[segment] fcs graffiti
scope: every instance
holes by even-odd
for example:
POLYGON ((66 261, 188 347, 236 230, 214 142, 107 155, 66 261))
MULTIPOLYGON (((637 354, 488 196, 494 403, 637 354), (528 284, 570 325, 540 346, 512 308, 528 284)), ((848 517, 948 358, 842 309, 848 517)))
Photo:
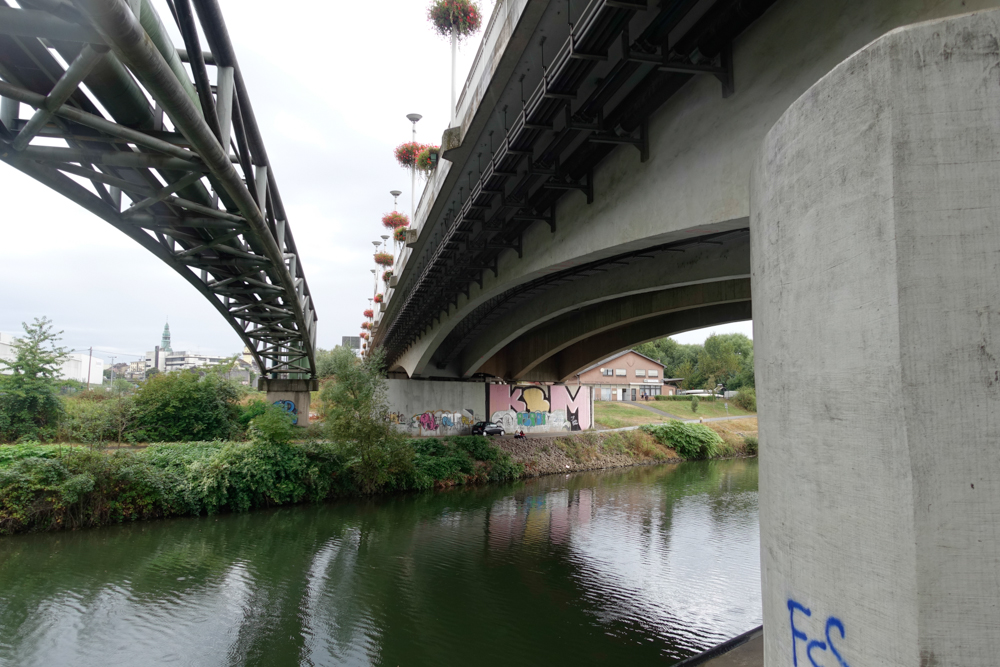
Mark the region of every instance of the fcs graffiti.
POLYGON ((822 661, 821 655, 827 653, 836 659, 838 667, 849 667, 834 641, 834 637, 839 635, 838 642, 842 642, 846 637, 846 631, 843 622, 837 617, 829 616, 826 621, 824 631, 824 639, 812 639, 801 627, 796 625, 796 615, 798 614, 800 623, 806 618, 812 617, 812 611, 797 601, 789 598, 787 602, 792 640, 792 661, 793 667, 798 667, 802 654, 808 661, 809 667, 823 667, 827 663, 822 661), (804 652, 799 651, 800 647, 804 648, 804 652), (817 658, 821 660, 820 664, 816 662, 817 658))
POLYGON ((449 410, 441 410, 427 411, 407 417, 402 413, 394 412, 390 414, 390 421, 402 430, 410 434, 419 436, 434 435, 444 436, 470 434, 472 425, 476 422, 474 411, 469 408, 457 411, 449 410))
POLYGON ((279 400, 274 402, 274 405, 282 409, 293 416, 293 424, 297 424, 298 420, 298 415, 295 402, 290 400, 279 400))
POLYGON ((506 431, 547 432, 564 430, 573 431, 586 430, 593 427, 591 408, 591 391, 589 387, 569 387, 565 385, 529 386, 514 386, 495 384, 489 387, 487 413, 491 415, 491 420, 501 425, 506 431))

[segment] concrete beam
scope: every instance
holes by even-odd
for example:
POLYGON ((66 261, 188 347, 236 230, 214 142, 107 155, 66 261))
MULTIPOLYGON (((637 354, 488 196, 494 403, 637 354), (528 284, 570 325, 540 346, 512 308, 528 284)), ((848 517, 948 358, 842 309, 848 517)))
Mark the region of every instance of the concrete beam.
POLYGON ((475 373, 490 359, 517 338, 546 323, 575 310, 622 297, 690 285, 750 277, 749 234, 724 241, 720 246, 705 245, 692 247, 678 253, 659 253, 648 258, 631 259, 625 266, 609 265, 606 272, 578 279, 563 286, 551 288, 505 313, 463 351, 461 359, 462 376, 469 377, 475 373))
MULTIPOLYGON (((501 377, 518 380, 526 377, 536 367, 563 350, 583 341, 591 345, 596 335, 613 330, 624 330, 627 325, 670 313, 718 304, 750 301, 750 278, 697 284, 654 292, 642 293, 602 302, 565 315, 523 335, 506 347, 483 366, 483 371, 501 377)), ((590 361, 597 361, 603 357, 598 353, 590 361)))
POLYGON ((575 382, 577 374, 590 365, 602 359, 646 341, 705 327, 747 320, 752 317, 751 301, 736 301, 668 313, 630 323, 623 326, 588 337, 569 346, 535 366, 530 372, 525 373, 521 379, 525 381, 555 381, 567 383, 575 382))
POLYGON ((1000 604, 1000 283, 997 279, 1000 206, 1000 11, 994 10, 914 25, 890 33, 851 56, 795 102, 767 135, 753 174, 752 239, 756 376, 760 415, 760 509, 765 665, 793 664, 993 667, 1000 652, 997 612, 1000 604))

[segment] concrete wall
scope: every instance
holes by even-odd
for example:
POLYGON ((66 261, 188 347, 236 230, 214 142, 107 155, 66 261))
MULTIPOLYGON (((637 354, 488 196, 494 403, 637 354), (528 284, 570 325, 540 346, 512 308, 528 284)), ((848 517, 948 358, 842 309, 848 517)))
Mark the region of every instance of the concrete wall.
POLYGON ((532 433, 584 430, 593 428, 593 408, 590 387, 568 387, 564 385, 538 386, 517 386, 469 382, 457 382, 389 379, 388 384, 388 400, 392 410, 391 418, 401 431, 413 436, 468 435, 476 421, 494 421, 503 425, 508 434, 521 430, 532 433))
POLYGON ((391 417, 401 431, 414 436, 425 436, 468 435, 474 422, 487 420, 486 401, 486 384, 482 382, 453 382, 389 379, 388 384, 388 398, 392 411, 391 417))
POLYGON ((1000 10, 899 29, 853 55, 796 101, 768 134, 756 165, 753 183, 752 242, 756 373, 760 412, 760 509, 766 665, 993 667, 1000 656, 1000 287, 997 277, 1000 231, 1000 10))
POLYGON ((486 300, 515 285, 557 269, 647 246, 692 236, 747 226, 749 215, 749 179, 752 161, 767 131, 795 99, 839 63, 872 40, 899 26, 999 5, 995 0, 830 0, 822 2, 780 0, 734 42, 735 95, 723 100, 718 80, 711 76, 696 77, 672 98, 650 120, 650 160, 640 164, 638 152, 630 146, 617 150, 595 170, 595 201, 588 206, 582 193, 570 193, 559 202, 556 234, 540 222, 524 238, 523 260, 511 250, 500 257, 498 278, 486 271, 483 287, 471 283, 469 296, 458 296, 458 306, 449 306, 449 316, 437 323, 400 358, 398 366, 411 374, 423 374, 436 350, 462 318, 486 300))

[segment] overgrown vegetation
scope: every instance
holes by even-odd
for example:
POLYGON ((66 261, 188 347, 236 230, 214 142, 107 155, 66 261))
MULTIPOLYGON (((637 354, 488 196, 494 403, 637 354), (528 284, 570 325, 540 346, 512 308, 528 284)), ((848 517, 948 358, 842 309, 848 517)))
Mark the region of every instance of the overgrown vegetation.
POLYGON ((716 432, 702 424, 688 423, 672 420, 662 425, 651 425, 643 426, 642 430, 651 435, 660 443, 673 449, 683 458, 691 460, 705 459, 727 454, 730 448, 716 432))
POLYGON ((30 325, 23 323, 24 336, 15 339, 12 345, 13 359, 9 360, 0 359, 0 416, 0 441, 16 441, 20 439, 52 439, 64 411, 57 390, 60 363, 66 356, 66 349, 56 345, 62 332, 54 332, 50 321, 45 317, 36 320, 30 325))
POLYGON ((748 455, 757 456, 759 449, 758 436, 748 434, 743 436, 744 446, 745 451, 748 455))
POLYGON ((743 387, 732 400, 740 408, 749 412, 756 412, 757 410, 755 387, 743 387))

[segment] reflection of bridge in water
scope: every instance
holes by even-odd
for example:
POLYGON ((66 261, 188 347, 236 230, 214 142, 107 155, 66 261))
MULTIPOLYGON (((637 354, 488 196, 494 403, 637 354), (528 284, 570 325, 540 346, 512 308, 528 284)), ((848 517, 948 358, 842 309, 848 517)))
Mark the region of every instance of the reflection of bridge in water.
POLYGON ((301 391, 315 374, 316 314, 272 168, 217 0, 192 0, 167 0, 186 48, 176 49, 150 0, 84 0, 80 2, 24 0, 18 8, 0 7, 0 160, 36 179, 116 227, 174 269, 217 309, 247 345, 266 377, 285 384, 268 388, 289 391, 273 398, 295 400, 302 411, 301 391))

